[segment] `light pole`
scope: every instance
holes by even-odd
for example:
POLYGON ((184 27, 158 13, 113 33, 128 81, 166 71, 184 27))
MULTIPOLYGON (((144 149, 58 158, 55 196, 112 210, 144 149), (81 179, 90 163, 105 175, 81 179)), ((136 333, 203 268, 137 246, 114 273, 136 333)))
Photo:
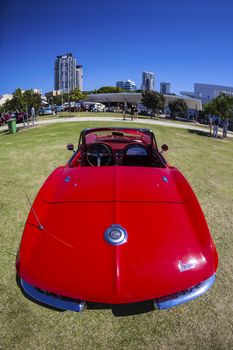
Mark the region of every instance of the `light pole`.
POLYGON ((28 108, 27 97, 26 98, 26 117, 27 125, 29 126, 28 112, 28 108))
POLYGON ((126 105, 127 106, 126 102, 126 98, 124 98, 123 112, 123 120, 126 120, 126 107, 127 109, 126 105))
POLYGON ((198 116, 198 112, 197 103, 196 105, 196 122, 197 124, 198 116))
POLYGON ((61 104, 63 107, 63 89, 61 89, 61 104))

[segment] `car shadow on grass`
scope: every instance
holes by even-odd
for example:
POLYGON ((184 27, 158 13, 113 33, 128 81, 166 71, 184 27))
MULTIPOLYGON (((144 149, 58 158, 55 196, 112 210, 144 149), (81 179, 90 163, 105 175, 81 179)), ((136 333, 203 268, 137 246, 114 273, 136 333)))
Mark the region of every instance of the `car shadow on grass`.
POLYGON ((17 126, 16 131, 15 133, 10 133, 9 129, 1 130, 0 131, 0 136, 1 134, 4 135, 13 135, 19 132, 28 130, 29 129, 34 128, 40 126, 37 124, 33 125, 21 126, 23 125, 17 126))
POLYGON ((196 130, 188 129, 188 132, 191 134, 195 134, 199 136, 212 137, 212 135, 208 132, 210 131, 206 131, 196 130))
MULTIPOLYGON (((100 303, 88 302, 86 304, 85 310, 112 310, 112 314, 116 317, 120 317, 137 315, 150 312, 155 310, 152 300, 147 301, 125 304, 104 304, 100 303)), ((27 294, 23 289, 21 284, 20 279, 16 273, 16 282, 21 291, 25 298, 26 298, 30 301, 38 305, 57 312, 65 312, 65 311, 36 300, 27 294)))
POLYGON ((11 134, 10 133, 8 129, 5 130, 1 130, 0 133, 0 134, 5 135, 11 134))
POLYGON ((147 301, 125 304, 117 304, 119 305, 114 304, 110 304, 92 303, 88 302, 86 308, 88 310, 112 310, 112 314, 117 317, 131 316, 136 315, 147 313, 155 310, 152 300, 147 301))
POLYGON ((22 287, 19 276, 16 273, 16 282, 21 292, 24 296, 25 298, 34 303, 38 305, 54 311, 61 312, 65 312, 65 310, 60 310, 62 309, 56 308, 54 307, 43 303, 37 300, 36 300, 27 294, 22 287))

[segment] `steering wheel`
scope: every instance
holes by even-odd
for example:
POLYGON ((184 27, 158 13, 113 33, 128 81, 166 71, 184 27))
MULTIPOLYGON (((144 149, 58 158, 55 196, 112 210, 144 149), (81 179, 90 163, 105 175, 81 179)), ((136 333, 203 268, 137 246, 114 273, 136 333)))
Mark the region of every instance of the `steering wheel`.
POLYGON ((110 147, 102 143, 94 143, 89 145, 88 145, 86 149, 86 156, 88 163, 92 166, 105 166, 109 164, 111 162, 112 158, 112 151, 110 147))

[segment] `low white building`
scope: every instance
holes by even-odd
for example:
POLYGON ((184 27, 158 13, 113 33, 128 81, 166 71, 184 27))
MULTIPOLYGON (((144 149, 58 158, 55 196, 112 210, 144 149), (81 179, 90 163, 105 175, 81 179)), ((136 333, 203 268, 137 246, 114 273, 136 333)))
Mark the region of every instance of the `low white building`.
MULTIPOLYGON (((110 93, 96 94, 92 94, 88 95, 86 101, 97 102, 104 103, 105 105, 109 105, 112 103, 117 103, 121 104, 126 103, 134 103, 141 104, 142 102, 142 93, 130 92, 125 92, 123 93, 110 93)), ((169 102, 173 101, 179 98, 184 99, 188 106, 189 110, 202 110, 202 104, 200 99, 196 99, 188 97, 175 95, 168 95, 164 94, 165 100, 165 107, 168 107, 169 102)))
POLYGON ((180 93, 185 96, 192 96, 197 99, 201 100, 203 104, 210 102, 212 99, 218 96, 223 93, 228 95, 233 96, 233 87, 228 87, 226 86, 209 84, 195 83, 194 86, 194 90, 193 92, 181 91, 180 93))
POLYGON ((128 79, 129 80, 118 81, 116 84, 116 85, 118 88, 122 88, 122 89, 130 91, 135 90, 137 89, 136 84, 132 81, 128 79))
POLYGON ((13 95, 11 94, 3 94, 1 95, 0 96, 0 106, 2 106, 7 100, 11 100, 13 97, 13 95))
POLYGON ((222 86, 220 85, 203 84, 195 83, 194 86, 194 97, 197 98, 201 99, 203 103, 208 103, 209 101, 223 93, 228 95, 233 96, 233 87, 222 86))

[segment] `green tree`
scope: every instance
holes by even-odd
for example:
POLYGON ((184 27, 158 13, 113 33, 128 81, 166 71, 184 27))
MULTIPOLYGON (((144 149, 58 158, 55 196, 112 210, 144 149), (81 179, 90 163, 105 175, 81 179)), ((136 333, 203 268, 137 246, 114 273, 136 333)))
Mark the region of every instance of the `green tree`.
POLYGON ((11 111, 12 111, 12 105, 11 100, 7 99, 6 101, 2 106, 2 112, 5 113, 11 111))
POLYGON ((2 108, 4 112, 13 111, 23 111, 24 109, 24 105, 23 94, 22 90, 18 88, 18 90, 17 88, 13 94, 13 95, 12 99, 7 99, 2 108))
POLYGON ((125 90, 118 87, 112 86, 104 86, 98 89, 99 90, 94 90, 93 94, 94 92, 94 94, 109 93, 116 93, 125 92, 125 90))
POLYGON ((171 115, 173 118, 178 117, 183 117, 187 115, 188 107, 188 106, 185 100, 181 99, 182 98, 177 98, 176 100, 169 102, 169 104, 168 105, 171 112, 171 115))
POLYGON ((69 97, 70 101, 76 101, 76 102, 80 100, 83 100, 86 96, 81 92, 79 88, 76 88, 69 93, 69 97))
POLYGON ((69 94, 67 93, 61 93, 63 94, 59 95, 47 97, 47 100, 50 105, 55 105, 53 104, 59 105, 61 105, 65 102, 69 102, 69 94))
POLYGON ((151 109, 152 113, 151 114, 151 119, 155 114, 157 115, 159 114, 159 110, 163 110, 165 106, 165 99, 164 94, 153 91, 144 91, 142 94, 142 102, 144 106, 148 109, 151 109))
POLYGON ((11 109, 15 111, 23 111, 25 106, 24 97, 24 95, 21 89, 19 88, 15 90, 13 94, 13 97, 10 102, 11 102, 11 109))
POLYGON ((220 95, 213 99, 208 103, 204 105, 204 109, 205 113, 210 114, 217 115, 221 117, 224 121, 227 117, 228 118, 233 120, 233 96, 230 96, 226 94, 220 94, 220 95))
POLYGON ((61 97, 61 101, 63 101, 60 103, 69 102, 69 94, 67 93, 63 93, 61 97))
POLYGON ((49 103, 51 102, 52 104, 61 105, 62 103, 62 96, 60 95, 56 95, 58 96, 52 96, 47 98, 47 99, 49 103))
POLYGON ((19 88, 15 90, 13 94, 13 98, 10 100, 8 99, 3 106, 3 108, 5 112, 10 111, 14 112, 18 111, 20 112, 24 111, 30 113, 31 108, 33 107, 38 111, 41 107, 41 95, 33 92, 33 90, 29 90, 23 91, 19 88))
POLYGON ((29 114, 30 112, 32 107, 34 107, 36 111, 40 111, 39 110, 41 107, 42 103, 41 99, 41 95, 33 92, 33 90, 25 90, 25 92, 23 94, 23 98, 25 105, 25 109, 29 114))

